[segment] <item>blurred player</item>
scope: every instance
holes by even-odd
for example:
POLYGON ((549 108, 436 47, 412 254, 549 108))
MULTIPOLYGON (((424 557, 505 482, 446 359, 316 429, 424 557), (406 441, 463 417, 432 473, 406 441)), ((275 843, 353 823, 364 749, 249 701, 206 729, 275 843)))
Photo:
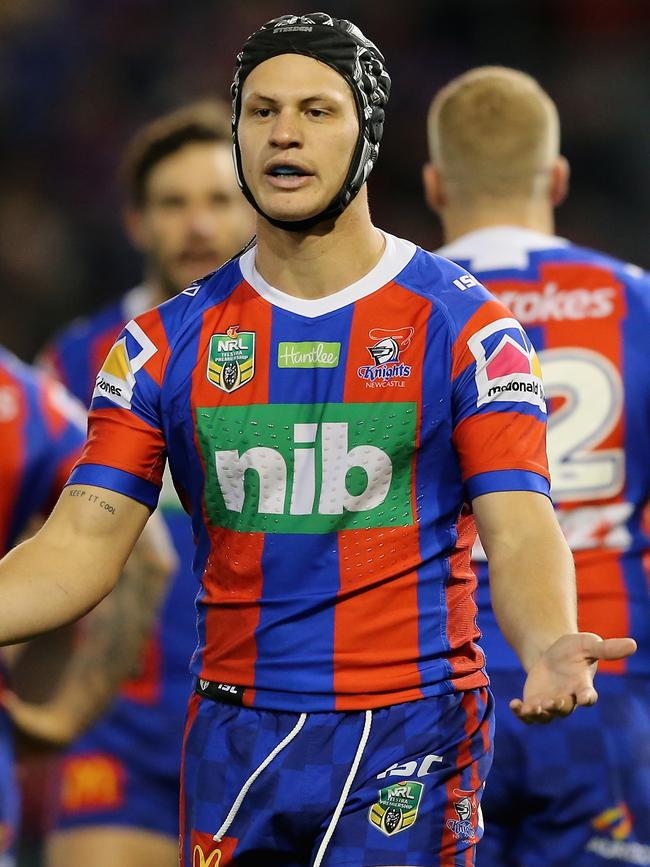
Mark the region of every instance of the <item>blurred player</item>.
MULTIPOLYGON (((85 441, 82 411, 66 396, 62 387, 37 375, 5 350, 0 348, 0 550, 3 555, 14 545, 35 515, 46 515, 54 504, 85 441)), ((13 757, 11 723, 4 710, 0 715, 0 864, 5 867, 13 862, 10 853, 13 846, 18 814, 18 800, 13 773, 13 757)), ((0 688, 6 689, 7 670, 3 667, 0 671, 0 688)))
POLYGON ((249 37, 239 57, 233 86, 235 158, 241 187, 257 211, 257 245, 171 300, 127 323, 96 382, 88 445, 48 523, 32 541, 0 563, 0 640, 9 641, 49 627, 85 608, 108 586, 158 499, 166 455, 181 499, 192 512, 197 548, 199 649, 192 661, 197 680, 185 734, 180 862, 187 867, 234 863, 256 865, 471 865, 482 832, 479 803, 491 755, 491 703, 475 626, 470 549, 476 534, 465 501, 471 499, 481 536, 496 565, 492 577, 498 615, 529 672, 516 712, 529 721, 543 721, 596 701, 592 680, 598 658, 628 656, 635 643, 576 632, 572 559, 548 499, 544 405, 535 356, 520 326, 462 269, 375 228, 370 220, 365 182, 377 158, 390 82, 381 52, 348 22, 319 13, 277 18, 249 37), (505 340, 520 354, 498 358, 505 380, 521 387, 504 397, 485 388, 488 367, 505 340), (99 491, 112 512, 87 503, 99 491))
MULTIPOLYGON (((187 665, 197 642, 193 601, 198 588, 190 570, 194 549, 189 522, 170 483, 163 491, 161 505, 181 563, 144 661, 142 677, 127 685, 108 716, 73 746, 64 763, 58 831, 51 840, 49 859, 50 867, 83 867, 90 863, 161 867, 177 863, 179 777, 182 728, 190 683, 187 665)), ((196 278, 215 269, 245 244, 254 229, 252 213, 237 185, 231 158, 230 108, 224 104, 207 102, 185 107, 148 125, 136 136, 127 155, 124 171, 128 196, 126 223, 133 243, 144 255, 144 283, 89 320, 77 321, 44 352, 47 365, 88 406, 98 369, 127 321, 181 291, 196 278)), ((103 369, 120 376, 120 358, 115 352, 103 369)))
MULTIPOLYGON (((105 642, 106 631, 100 624, 110 620, 114 634, 119 619, 113 615, 117 605, 137 600, 144 626, 149 626, 169 572, 164 543, 155 529, 149 529, 126 566, 114 598, 99 605, 85 623, 92 635, 81 638, 72 652, 63 641, 42 639, 29 646, 26 653, 14 648, 8 657, 10 671, 3 665, 0 671, 1 700, 19 726, 37 739, 60 745, 75 737, 106 707, 118 684, 109 677, 96 675, 110 657, 112 667, 124 675, 133 664, 135 653, 141 649, 143 638, 136 619, 121 628, 119 647, 105 642), (35 706, 6 691, 8 677, 9 686, 42 702, 35 706), (36 676, 29 682, 29 669, 36 676), (45 675, 44 660, 50 663, 45 675), (146 567, 146 581, 141 580, 146 567)), ((30 528, 33 520, 46 517, 56 500, 85 441, 85 412, 60 384, 31 369, 0 346, 0 550, 4 555, 30 528)), ((12 864, 11 853, 16 823, 17 801, 14 784, 11 726, 5 712, 0 715, 0 866, 12 864)))
MULTIPOLYGON (((428 202, 441 216, 447 243, 439 252, 470 270, 525 326, 541 361, 546 395, 551 405, 548 446, 553 499, 576 561, 580 628, 605 636, 630 633, 640 645, 635 657, 602 663, 598 707, 589 718, 575 715, 562 726, 523 731, 507 709, 508 701, 524 681, 516 658, 501 634, 490 607, 485 556, 478 559, 480 624, 497 704, 495 760, 484 799, 486 827, 480 866, 650 864, 650 608, 648 595, 650 538, 642 516, 650 494, 650 366, 647 359, 650 324, 650 278, 639 269, 553 236, 553 210, 567 194, 568 166, 559 153, 559 125, 555 105, 531 77, 511 69, 484 67, 455 79, 434 98, 429 115, 431 162, 423 171, 428 202)), ((492 389, 509 389, 498 364, 487 374, 492 389)), ((518 352, 512 344, 505 344, 500 358, 518 352)))

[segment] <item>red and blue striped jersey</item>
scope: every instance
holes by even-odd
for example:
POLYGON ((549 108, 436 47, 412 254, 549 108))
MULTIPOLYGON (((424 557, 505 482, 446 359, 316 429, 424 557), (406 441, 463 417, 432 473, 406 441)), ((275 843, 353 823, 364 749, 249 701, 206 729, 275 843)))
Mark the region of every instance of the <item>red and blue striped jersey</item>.
MULTIPOLYGON (((169 480, 165 486, 159 504, 178 556, 179 567, 172 579, 156 626, 144 652, 140 674, 123 685, 121 695, 153 710, 155 705, 163 715, 168 707, 184 708, 189 687, 188 664, 196 645, 195 618, 193 604, 197 589, 191 566, 194 550, 190 523, 169 480)), ((133 287, 118 301, 88 318, 78 319, 56 336, 41 354, 39 362, 62 381, 85 406, 89 406, 98 372, 111 347, 128 321, 146 310, 153 304, 153 292, 147 285, 133 287)))
POLYGON ((476 531, 467 503, 484 492, 519 489, 548 494, 544 397, 534 349, 518 322, 467 271, 387 234, 385 252, 374 269, 353 285, 319 300, 297 299, 267 284, 255 268, 255 247, 156 309, 130 321, 110 351, 96 380, 87 447, 69 481, 109 487, 155 508, 167 458, 177 491, 192 517, 197 549, 193 565, 202 587, 197 598, 199 643, 192 670, 200 678, 243 688, 243 703, 274 709, 317 711, 369 708, 485 685, 484 658, 478 645, 470 554, 476 531))
MULTIPOLYGON (((640 648, 630 659, 600 664, 603 672, 649 674, 650 668, 650 529, 644 517, 650 494, 650 367, 648 363, 648 335, 650 331, 650 277, 639 269, 593 251, 575 246, 562 239, 515 227, 493 227, 468 234, 438 251, 469 269, 523 323, 539 355, 549 407, 548 449, 553 501, 576 562, 580 628, 606 637, 632 634, 640 648)), ((500 633, 490 608, 486 565, 478 551, 480 625, 490 668, 511 668, 519 664, 500 633)))
POLYGON ((31 518, 39 515, 47 516, 57 499, 84 444, 86 423, 84 410, 65 391, 60 384, 27 366, 6 350, 0 347, 0 499, 0 554, 4 554, 15 544, 26 529, 31 518))

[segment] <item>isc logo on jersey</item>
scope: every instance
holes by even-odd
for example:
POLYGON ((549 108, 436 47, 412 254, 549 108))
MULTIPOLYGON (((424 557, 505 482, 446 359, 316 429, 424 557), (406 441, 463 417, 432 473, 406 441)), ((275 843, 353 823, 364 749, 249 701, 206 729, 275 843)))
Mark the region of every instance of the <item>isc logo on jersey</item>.
POLYGON ((468 346, 476 361, 477 406, 481 407, 494 401, 517 402, 525 402, 533 405, 545 412, 546 408, 539 361, 530 341, 518 322, 511 318, 503 318, 490 323, 475 334, 468 341, 468 346))
POLYGON ((131 321, 125 327, 126 334, 117 341, 109 352, 96 379, 92 398, 101 397, 108 399, 122 408, 130 409, 136 374, 157 351, 157 348, 135 321, 131 321))
POLYGON ((412 525, 413 517, 411 490, 417 414, 414 402, 373 404, 265 405, 197 408, 197 433, 206 466, 205 505, 211 524, 247 532, 319 534, 345 529, 412 525))

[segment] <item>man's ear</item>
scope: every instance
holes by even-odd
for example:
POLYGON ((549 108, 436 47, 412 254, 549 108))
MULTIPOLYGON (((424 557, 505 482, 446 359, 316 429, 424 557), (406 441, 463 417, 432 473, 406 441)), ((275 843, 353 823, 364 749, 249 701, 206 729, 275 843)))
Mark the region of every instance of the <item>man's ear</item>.
POLYGON ((447 204, 447 198, 442 178, 439 171, 433 163, 429 162, 422 166, 422 179, 424 190, 425 199, 430 209, 438 214, 447 204))
POLYGON ((145 252, 148 246, 148 235, 145 224, 143 209, 132 206, 128 206, 123 213, 123 222, 126 233, 133 246, 140 251, 145 252))
POLYGON ((570 168, 568 160, 559 154, 551 170, 549 195, 553 207, 558 207, 565 199, 569 190, 570 168))

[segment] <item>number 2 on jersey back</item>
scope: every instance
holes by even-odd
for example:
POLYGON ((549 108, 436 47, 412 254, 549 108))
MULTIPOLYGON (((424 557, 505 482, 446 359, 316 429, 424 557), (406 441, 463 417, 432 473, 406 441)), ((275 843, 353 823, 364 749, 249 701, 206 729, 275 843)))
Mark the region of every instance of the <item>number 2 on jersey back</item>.
POLYGON ((598 448, 618 425, 623 407, 623 389, 620 374, 611 362, 601 354, 590 350, 575 347, 542 350, 539 355, 547 399, 560 398, 565 402, 550 414, 548 425, 548 455, 552 484, 552 497, 557 502, 604 499, 615 496, 622 490, 625 479, 625 465, 624 452, 622 447, 598 448))

